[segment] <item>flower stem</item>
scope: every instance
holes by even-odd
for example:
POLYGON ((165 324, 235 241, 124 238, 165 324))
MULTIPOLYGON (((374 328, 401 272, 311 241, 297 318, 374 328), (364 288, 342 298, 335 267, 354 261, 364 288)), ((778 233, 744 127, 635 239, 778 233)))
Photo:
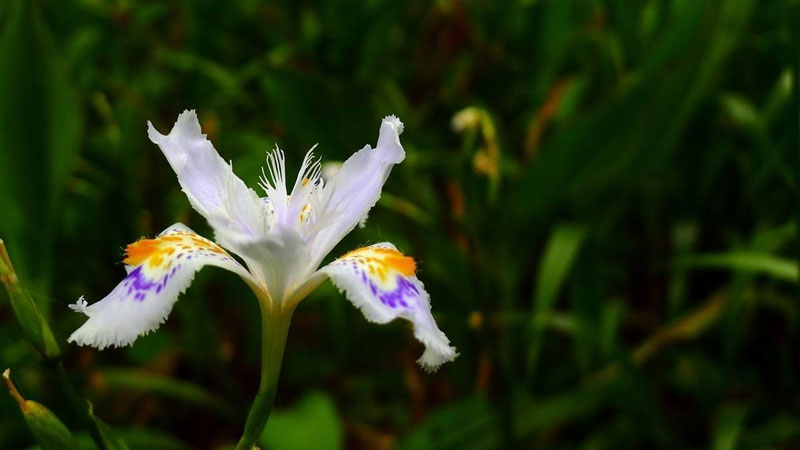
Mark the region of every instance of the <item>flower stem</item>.
POLYGON ((293 308, 288 311, 266 302, 260 302, 262 319, 262 344, 261 377, 259 388, 248 415, 241 438, 235 448, 237 450, 251 450, 263 431, 265 427, 274 403, 284 350, 293 308))

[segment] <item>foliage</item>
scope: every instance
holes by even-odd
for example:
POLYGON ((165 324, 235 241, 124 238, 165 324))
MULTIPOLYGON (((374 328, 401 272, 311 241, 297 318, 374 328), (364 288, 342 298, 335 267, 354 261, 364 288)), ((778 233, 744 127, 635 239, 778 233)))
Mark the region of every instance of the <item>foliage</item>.
MULTIPOLYGON (((800 444, 797 349, 799 327, 795 213, 798 208, 798 104, 791 96, 799 6, 796 1, 708 0, 596 0, 288 2, 9 0, 0 3, 0 230, 26 289, 50 324, 73 384, 130 448, 214 448, 234 444, 258 383, 259 325, 256 301, 237 278, 221 271, 203 270, 165 325, 130 348, 100 352, 67 345, 65 339, 83 319, 66 308, 81 294, 96 302, 122 278, 121 247, 179 221, 210 237, 208 226, 190 208, 164 158, 146 136, 147 119, 164 131, 184 108, 196 108, 211 140, 247 183, 254 186, 267 151, 277 143, 288 153, 289 172, 315 142, 326 161, 342 160, 366 142, 374 142, 380 118, 395 113, 405 122, 406 161, 395 169, 367 227, 352 232, 340 249, 387 239, 417 259, 439 323, 462 355, 431 376, 413 364, 420 350, 405 324, 370 325, 331 286, 317 291, 298 308, 290 331, 273 423, 261 439, 266 448, 303 448, 322 436, 332 448, 788 448, 800 444)), ((0 369, 11 366, 23 395, 48 405, 86 449, 93 446, 15 321, 10 301, 0 292, 0 369)), ((0 394, 0 448, 24 448, 34 442, 12 397, 0 394)))

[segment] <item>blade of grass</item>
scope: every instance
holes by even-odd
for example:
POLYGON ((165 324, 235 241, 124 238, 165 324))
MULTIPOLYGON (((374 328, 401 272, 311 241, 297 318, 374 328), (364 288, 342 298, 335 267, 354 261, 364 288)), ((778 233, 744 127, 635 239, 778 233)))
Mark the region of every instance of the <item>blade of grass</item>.
POLYGON ((18 0, 8 2, 8 16, 0 35, 0 66, 0 170, 0 231, 15 253, 18 273, 28 287, 44 294, 37 305, 43 316, 48 318, 49 306, 47 295, 50 279, 52 245, 64 188, 81 141, 81 109, 76 95, 70 84, 65 67, 41 14, 39 2, 18 0))
POLYGON ((747 410, 745 406, 736 404, 724 405, 716 418, 716 422, 712 444, 712 450, 733 450, 738 448, 737 443, 743 430, 743 423, 745 419, 747 410))
POLYGON ((527 359, 527 373, 530 377, 535 371, 542 343, 542 329, 540 317, 548 314, 552 308, 577 255, 586 233, 584 226, 572 224, 564 224, 556 227, 548 240, 541 263, 535 287, 532 307, 530 343, 527 359))
POLYGON ((792 282, 797 282, 798 266, 794 261, 765 253, 746 251, 734 251, 730 252, 710 253, 683 256, 676 259, 673 264, 678 268, 696 268, 729 270, 763 274, 781 280, 792 282))
POLYGON ((98 374, 104 383, 110 387, 129 390, 137 390, 156 394, 164 397, 171 398, 233 418, 239 418, 239 411, 227 402, 201 387, 189 382, 173 379, 157 374, 123 368, 106 367, 99 370, 98 374))

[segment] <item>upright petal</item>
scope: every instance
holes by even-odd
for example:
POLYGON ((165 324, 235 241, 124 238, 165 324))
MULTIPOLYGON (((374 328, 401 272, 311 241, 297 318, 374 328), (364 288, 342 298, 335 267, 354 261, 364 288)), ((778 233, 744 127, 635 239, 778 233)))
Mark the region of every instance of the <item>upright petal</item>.
POLYGON ((353 250, 318 271, 326 274, 331 280, 363 313, 368 320, 383 324, 399 317, 413 322, 415 337, 425 345, 426 349, 418 363, 427 370, 435 370, 442 364, 453 360, 457 355, 456 349, 450 345, 449 340, 438 327, 431 313, 429 297, 422 283, 415 275, 416 265, 413 259, 402 254, 391 243, 381 243, 353 250))
POLYGON ((315 196, 310 209, 310 225, 316 228, 316 235, 313 239, 311 254, 317 266, 340 240, 360 223, 364 221, 369 211, 378 201, 383 186, 393 166, 401 162, 406 156, 398 136, 403 132, 403 124, 394 116, 385 117, 381 125, 377 146, 374 150, 368 145, 351 156, 315 196))
POLYGON ((183 111, 168 135, 161 135, 149 121, 148 132, 151 141, 159 146, 177 175, 179 182, 194 208, 207 219, 214 229, 225 229, 229 233, 251 238, 264 234, 269 226, 267 215, 263 203, 254 190, 250 189, 233 172, 232 167, 221 158, 201 130, 196 113, 192 111, 183 111))
POLYGON ((68 341, 83 345, 91 345, 102 349, 109 346, 123 346, 131 344, 139 336, 154 330, 165 321, 178 297, 190 284, 196 272, 206 265, 218 266, 236 273, 249 282, 253 281, 248 271, 217 244, 196 234, 183 224, 178 223, 168 228, 155 239, 142 239, 126 247, 127 256, 124 261, 128 275, 105 298, 89 306, 82 298, 69 308, 87 315, 89 319, 69 337, 68 341))

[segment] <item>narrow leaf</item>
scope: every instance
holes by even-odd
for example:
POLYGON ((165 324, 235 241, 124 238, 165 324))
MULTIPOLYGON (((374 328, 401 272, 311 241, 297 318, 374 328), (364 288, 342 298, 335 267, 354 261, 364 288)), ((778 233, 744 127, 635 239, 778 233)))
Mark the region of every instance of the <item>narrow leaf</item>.
POLYGON ((556 300, 565 279, 572 267, 586 233, 585 228, 579 225, 565 224, 557 227, 549 238, 542 260, 535 288, 532 309, 532 330, 531 341, 528 356, 528 374, 532 374, 535 370, 541 345, 541 327, 536 325, 540 316, 548 314, 556 300))
POLYGON ((734 251, 730 252, 698 254, 681 257, 675 260, 674 264, 678 267, 718 269, 764 274, 782 280, 793 282, 797 282, 798 272, 797 264, 792 260, 765 253, 745 251, 734 251))

